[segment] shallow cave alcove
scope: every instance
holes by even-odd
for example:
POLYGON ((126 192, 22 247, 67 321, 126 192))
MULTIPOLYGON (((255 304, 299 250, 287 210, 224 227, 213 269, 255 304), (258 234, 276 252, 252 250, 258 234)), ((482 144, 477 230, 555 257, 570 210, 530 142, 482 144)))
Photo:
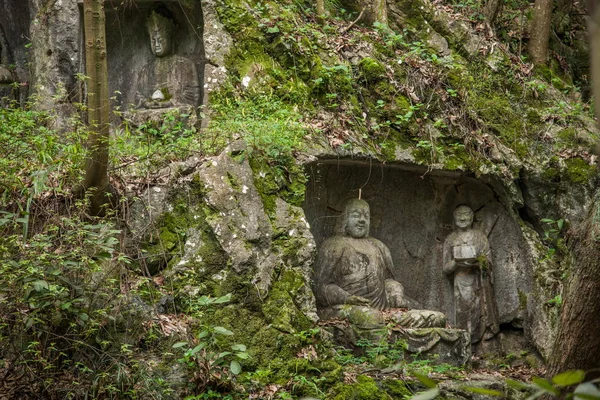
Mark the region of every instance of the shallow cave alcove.
POLYGON ((176 0, 142 0, 131 4, 113 1, 105 3, 106 21, 106 36, 109 84, 109 90, 124 111, 132 104, 136 104, 136 94, 139 90, 138 85, 138 76, 141 70, 155 57, 151 52, 150 40, 146 26, 146 22, 151 12, 156 11, 172 20, 176 27, 172 30, 173 53, 191 60, 195 64, 201 88, 204 80, 204 67, 206 62, 203 39, 203 16, 200 2, 188 3, 184 4, 176 0))
POLYGON ((360 196, 369 203, 371 210, 370 234, 388 246, 393 258, 395 279, 404 285, 406 294, 418 301, 427 309, 441 311, 449 315, 452 310, 452 285, 450 279, 442 273, 442 254, 444 239, 453 230, 452 214, 455 207, 461 204, 469 205, 475 212, 475 225, 487 233, 492 250, 494 281, 494 292, 499 312, 500 324, 518 324, 526 318, 527 311, 520 297, 528 295, 531 289, 531 269, 532 261, 516 215, 506 208, 494 188, 502 187, 461 173, 446 171, 429 171, 425 168, 412 165, 382 164, 367 160, 350 160, 336 159, 318 161, 307 166, 308 181, 304 209, 318 248, 325 238, 335 234, 345 201, 360 196))

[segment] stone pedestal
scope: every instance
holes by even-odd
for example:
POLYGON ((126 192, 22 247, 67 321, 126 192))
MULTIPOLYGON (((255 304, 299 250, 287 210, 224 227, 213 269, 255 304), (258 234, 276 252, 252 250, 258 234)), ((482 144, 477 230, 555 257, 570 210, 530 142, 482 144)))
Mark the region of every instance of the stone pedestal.
POLYGON ((351 323, 346 320, 332 320, 324 322, 326 328, 333 336, 335 343, 346 348, 360 352, 359 341, 369 341, 375 344, 379 343, 383 340, 387 340, 394 349, 399 347, 398 341, 403 342, 404 358, 409 361, 416 359, 429 359, 435 364, 444 363, 460 367, 471 365, 471 343, 469 334, 466 330, 443 328, 406 328, 382 325, 368 328, 351 323))
POLYGON ((438 328, 418 328, 414 329, 400 329, 394 330, 391 337, 393 341, 402 340, 407 344, 405 351, 405 355, 409 355, 418 359, 431 359, 435 363, 445 363, 456 366, 465 366, 470 364, 471 358, 471 340, 468 332, 460 329, 438 328))

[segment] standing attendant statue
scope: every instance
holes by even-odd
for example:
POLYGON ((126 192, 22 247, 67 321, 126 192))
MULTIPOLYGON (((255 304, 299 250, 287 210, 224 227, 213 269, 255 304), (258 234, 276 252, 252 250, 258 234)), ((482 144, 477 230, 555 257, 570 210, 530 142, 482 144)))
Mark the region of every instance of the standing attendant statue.
MULTIPOLYGON (((418 307, 416 302, 405 295, 403 285, 392 278, 393 263, 390 251, 386 245, 369 235, 370 217, 370 208, 366 201, 358 199, 350 199, 345 206, 343 216, 343 231, 338 235, 328 238, 320 247, 315 273, 315 293, 321 318, 347 318, 352 322, 359 324, 363 321, 376 321, 383 322, 382 310, 393 308, 413 308, 418 307)), ((415 327, 444 327, 446 322, 445 316, 441 312, 422 310, 414 310, 399 317, 406 326, 415 327)))
POLYGON ((476 343, 484 339, 489 339, 499 332, 497 311, 492 285, 493 281, 490 246, 486 235, 480 230, 472 227, 474 214, 472 209, 465 205, 460 205, 454 210, 453 217, 455 229, 445 240, 443 251, 443 272, 453 278, 454 295, 453 314, 449 320, 458 328, 467 330, 471 335, 471 342, 476 343))

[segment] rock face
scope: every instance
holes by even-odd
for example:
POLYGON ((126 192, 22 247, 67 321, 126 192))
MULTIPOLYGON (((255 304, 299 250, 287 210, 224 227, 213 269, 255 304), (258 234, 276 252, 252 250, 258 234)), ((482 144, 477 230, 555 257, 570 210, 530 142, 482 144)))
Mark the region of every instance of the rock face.
POLYGON ((43 109, 55 111, 59 116, 59 125, 64 126, 66 120, 74 110, 72 102, 83 100, 83 87, 76 77, 79 72, 83 72, 83 61, 81 49, 82 35, 80 28, 80 11, 76 0, 67 0, 49 3, 39 0, 30 0, 31 15, 36 15, 31 24, 32 62, 32 82, 31 87, 37 98, 39 107, 43 109))
MULTIPOLYGON (((163 271, 165 275, 179 279, 188 295, 222 295, 224 291, 249 290, 262 306, 265 318, 280 329, 294 332, 294 321, 301 315, 309 320, 317 321, 315 302, 311 288, 312 262, 316 249, 302 210, 279 199, 274 200, 275 206, 272 214, 266 214, 263 199, 255 187, 253 172, 248 162, 245 145, 240 141, 228 147, 221 155, 211 158, 196 169, 167 186, 150 188, 133 207, 132 221, 134 244, 142 244, 144 253, 137 257, 147 265, 144 269, 153 274, 163 271), (196 275, 197 279, 180 278, 189 274, 196 275), (282 296, 290 301, 282 300, 282 296)), ((181 166, 185 171, 189 166, 181 166)))

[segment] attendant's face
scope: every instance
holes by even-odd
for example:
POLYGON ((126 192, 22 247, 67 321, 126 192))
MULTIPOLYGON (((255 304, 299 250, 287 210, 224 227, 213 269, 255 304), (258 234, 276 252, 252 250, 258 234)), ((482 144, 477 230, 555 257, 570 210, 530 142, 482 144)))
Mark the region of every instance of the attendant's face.
POLYGON ((467 207, 458 207, 454 212, 454 223, 457 228, 462 229, 466 229, 471 227, 473 220, 473 214, 472 210, 467 207))
POLYGON ((151 45, 152 51, 155 55, 159 57, 164 56, 170 54, 171 50, 171 42, 169 37, 167 33, 159 29, 154 29, 151 34, 151 45))
POLYGON ((367 237, 369 233, 370 217, 370 212, 368 207, 353 206, 349 209, 347 213, 346 229, 346 233, 350 236, 354 238, 362 238, 367 237))

